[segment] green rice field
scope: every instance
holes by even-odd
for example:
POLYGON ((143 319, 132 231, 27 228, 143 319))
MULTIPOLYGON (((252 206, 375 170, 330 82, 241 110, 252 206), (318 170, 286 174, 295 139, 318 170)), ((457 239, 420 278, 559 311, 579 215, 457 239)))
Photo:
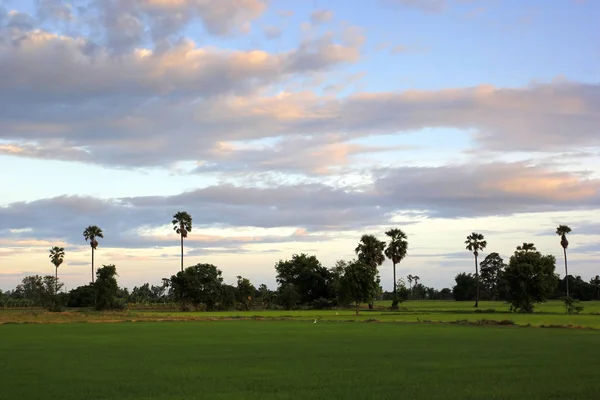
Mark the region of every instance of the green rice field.
POLYGON ((462 326, 435 324, 315 323, 308 321, 231 321, 212 321, 99 324, 0 325, 0 367, 3 399, 318 399, 596 399, 600 390, 598 375, 600 368, 600 333, 592 330, 462 326))
POLYGON ((145 399, 518 399, 598 399, 600 388, 600 303, 584 303, 585 311, 578 315, 566 315, 560 302, 543 304, 535 314, 513 314, 501 303, 481 303, 480 312, 475 312, 471 303, 418 301, 405 303, 402 311, 363 309, 357 318, 352 310, 307 311, 264 311, 204 313, 182 313, 174 311, 130 311, 119 313, 80 312, 50 313, 39 310, 0 310, 0 400, 52 399, 145 399), (499 323, 512 320, 513 325, 499 323))

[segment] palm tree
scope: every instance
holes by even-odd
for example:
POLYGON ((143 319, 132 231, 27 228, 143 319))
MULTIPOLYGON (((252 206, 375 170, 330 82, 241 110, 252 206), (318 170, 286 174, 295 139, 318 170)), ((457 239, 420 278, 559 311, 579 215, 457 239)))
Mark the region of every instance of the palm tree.
POLYGON ((556 234, 562 237, 560 243, 563 249, 564 256, 565 272, 566 293, 566 297, 569 298, 569 282, 568 278, 567 257, 567 250, 569 243, 567 239, 566 235, 571 232, 571 228, 566 225, 559 225, 556 229, 556 234))
MULTIPOLYGON (((361 238, 359 243, 355 250, 359 260, 375 270, 385 261, 385 257, 384 253, 385 247, 385 242, 379 240, 373 235, 364 234, 361 238)), ((369 308, 373 308, 373 303, 372 300, 369 304, 369 308)))
POLYGON ((183 273, 183 239, 187 237, 188 232, 191 232, 192 228, 192 219, 191 215, 183 211, 181 211, 176 213, 173 217, 172 223, 174 226, 174 230, 180 235, 181 241, 181 270, 183 273))
POLYGON ((410 273, 407 277, 407 279, 409 283, 409 289, 413 289, 412 288, 413 275, 411 274, 410 273))
POLYGON ((92 250, 92 283, 94 283, 94 252, 97 248, 98 244, 97 238, 104 238, 103 234, 102 229, 97 226, 93 225, 94 226, 89 226, 84 230, 83 235, 87 243, 88 239, 92 250))
POLYGON ((530 251, 538 251, 533 243, 523 243, 523 244, 516 247, 517 251, 522 251, 526 253, 530 251))
POLYGON ((478 308, 479 294, 479 275, 477 258, 479 254, 479 251, 483 250, 487 246, 487 242, 485 240, 484 235, 479 233, 473 232, 467 238, 465 242, 467 250, 473 252, 475 258, 476 276, 476 301, 474 307, 478 308))
POLYGON ((55 267, 55 295, 58 291, 58 282, 57 271, 59 266, 63 263, 65 252, 64 253, 64 248, 56 246, 55 246, 50 249, 50 252, 49 257, 51 262, 55 267))
POLYGON ((400 263, 402 259, 406 256, 408 244, 406 235, 401 229, 391 229, 384 233, 391 239, 385 250, 385 254, 393 263, 393 302, 392 307, 397 309, 398 302, 397 293, 396 264, 400 263))

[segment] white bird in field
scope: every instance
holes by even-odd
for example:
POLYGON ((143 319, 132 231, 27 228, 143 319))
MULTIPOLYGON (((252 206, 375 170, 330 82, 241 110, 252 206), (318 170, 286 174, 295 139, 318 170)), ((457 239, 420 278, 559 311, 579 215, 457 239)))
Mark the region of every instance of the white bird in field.
POLYGON ((317 323, 317 319, 315 319, 313 323, 317 324, 315 323, 317 323))

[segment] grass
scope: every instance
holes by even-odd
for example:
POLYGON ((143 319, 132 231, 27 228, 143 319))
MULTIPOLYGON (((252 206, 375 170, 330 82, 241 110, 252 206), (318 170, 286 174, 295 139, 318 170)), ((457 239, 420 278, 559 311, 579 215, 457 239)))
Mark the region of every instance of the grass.
POLYGON ((584 302, 585 310, 580 314, 566 315, 561 301, 552 301, 539 305, 533 314, 508 313, 508 305, 501 302, 481 302, 479 309, 474 309, 472 302, 436 301, 411 301, 403 303, 401 311, 391 311, 383 308, 386 304, 377 304, 380 308, 371 311, 363 309, 360 316, 355 316, 354 310, 330 311, 314 310, 292 311, 259 311, 193 312, 133 310, 113 313, 99 313, 88 311, 72 311, 64 313, 49 313, 42 310, 8 310, 0 311, 0 323, 54 323, 89 322, 157 321, 221 319, 277 319, 310 320, 319 318, 323 321, 359 321, 374 320, 380 322, 413 323, 477 323, 483 320, 492 322, 511 321, 518 326, 555 326, 600 329, 600 302, 584 302))
POLYGON ((599 332, 582 330, 522 329, 507 327, 472 327, 468 326, 346 323, 230 320, 178 323, 4 325, 0 327, 0 369, 3 399, 142 399, 146 400, 187 399, 462 399, 591 399, 596 399, 600 389, 597 373, 600 367, 599 332))

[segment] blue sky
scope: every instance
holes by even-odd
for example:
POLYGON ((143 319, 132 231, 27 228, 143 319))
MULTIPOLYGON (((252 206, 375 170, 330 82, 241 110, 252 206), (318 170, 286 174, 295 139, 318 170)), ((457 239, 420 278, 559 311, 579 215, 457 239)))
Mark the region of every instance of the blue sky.
MULTIPOLYGON (((464 238, 475 229, 485 233, 491 250, 508 258, 518 244, 534 241, 542 252, 562 256, 554 226, 564 223, 572 225, 571 271, 587 279, 600 272, 600 225, 591 222, 600 215, 600 69, 600 42, 596 27, 600 1, 403 0, 344 1, 332 0, 246 0, 18 1, 0 0, 0 185, 6 189, 0 197, 0 289, 11 289, 27 274, 52 272, 46 251, 55 244, 67 247, 67 259, 60 272, 68 288, 89 282, 89 248, 80 234, 88 224, 100 225, 106 234, 97 254, 99 264, 116 264, 124 286, 158 282, 178 270, 178 241, 169 224, 172 214, 185 209, 194 216, 194 228, 185 248, 187 265, 208 261, 222 268, 227 281, 239 274, 274 287, 274 263, 301 251, 316 254, 326 267, 351 256, 362 233, 382 234, 390 227, 400 227, 409 234, 410 252, 400 267, 399 275, 418 274, 426 286, 452 286, 455 273, 472 269, 472 256, 464 250, 464 238)), ((391 264, 380 267, 384 288, 391 288, 391 264)))

